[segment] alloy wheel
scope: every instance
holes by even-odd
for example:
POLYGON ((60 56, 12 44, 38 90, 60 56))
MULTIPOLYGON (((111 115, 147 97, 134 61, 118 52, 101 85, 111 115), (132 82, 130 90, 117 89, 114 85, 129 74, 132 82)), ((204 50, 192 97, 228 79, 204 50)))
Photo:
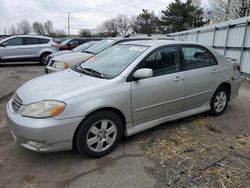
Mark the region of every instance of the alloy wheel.
POLYGON ((227 95, 224 91, 220 91, 216 96, 214 102, 214 107, 215 111, 219 113, 224 110, 225 107, 227 102, 227 95))
POLYGON ((104 119, 97 122, 91 126, 87 134, 87 138, 86 136, 87 142, 87 146, 93 151, 97 152, 101 152, 107 150, 114 142, 116 138, 117 134, 117 128, 115 124, 110 120, 104 119))

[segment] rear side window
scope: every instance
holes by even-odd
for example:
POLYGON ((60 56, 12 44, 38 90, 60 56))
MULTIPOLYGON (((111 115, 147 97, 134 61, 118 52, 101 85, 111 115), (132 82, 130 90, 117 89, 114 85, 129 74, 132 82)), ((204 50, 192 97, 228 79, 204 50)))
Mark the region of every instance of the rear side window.
POLYGON ((49 39, 44 39, 40 38, 40 42, 41 44, 45 44, 49 42, 51 40, 49 39))
POLYGON ((19 38, 14 38, 9 40, 5 42, 6 44, 6 46, 14 46, 23 45, 23 41, 21 37, 19 38))
POLYGON ((213 55, 206 49, 202 47, 192 47, 186 46, 188 47, 182 47, 182 51, 184 56, 185 68, 185 70, 188 70, 197 69, 210 66, 217 65, 217 62, 213 55))
POLYGON ((27 45, 31 45, 40 44, 40 39, 39 38, 25 37, 24 40, 25 40, 24 44, 27 45))

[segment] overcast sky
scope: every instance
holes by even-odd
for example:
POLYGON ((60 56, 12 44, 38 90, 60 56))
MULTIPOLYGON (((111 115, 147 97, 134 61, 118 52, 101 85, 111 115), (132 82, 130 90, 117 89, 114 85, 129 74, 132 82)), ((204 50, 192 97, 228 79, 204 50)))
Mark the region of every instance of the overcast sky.
POLYGON ((4 34, 5 28, 8 33, 8 29, 11 25, 26 19, 31 23, 35 21, 45 22, 47 20, 52 20, 55 29, 64 29, 66 32, 67 24, 67 12, 71 12, 71 33, 77 33, 80 28, 84 28, 93 29, 99 24, 108 19, 114 17, 119 14, 134 15, 140 13, 143 8, 145 9, 154 10, 157 15, 159 15, 161 11, 166 8, 166 6, 173 0, 105 0, 0 0, 0 34, 4 34))

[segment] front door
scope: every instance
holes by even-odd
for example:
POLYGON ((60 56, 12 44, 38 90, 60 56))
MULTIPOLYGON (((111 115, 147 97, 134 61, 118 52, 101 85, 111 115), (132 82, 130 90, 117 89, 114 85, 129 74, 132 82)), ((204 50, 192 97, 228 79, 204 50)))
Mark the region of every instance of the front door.
POLYGON ((0 56, 2 60, 15 59, 22 58, 24 55, 24 50, 22 48, 23 42, 23 38, 21 37, 17 37, 8 40, 3 43, 5 43, 5 47, 1 46, 0 53, 1 53, 0 56))
POLYGON ((153 70, 153 77, 137 81, 131 81, 131 89, 132 111, 133 121, 134 125, 137 125, 147 121, 156 120, 160 118, 168 116, 182 111, 183 106, 184 92, 184 73, 180 71, 180 65, 179 46, 168 46, 160 48, 154 51, 137 66, 137 69, 142 68, 149 68, 153 70))

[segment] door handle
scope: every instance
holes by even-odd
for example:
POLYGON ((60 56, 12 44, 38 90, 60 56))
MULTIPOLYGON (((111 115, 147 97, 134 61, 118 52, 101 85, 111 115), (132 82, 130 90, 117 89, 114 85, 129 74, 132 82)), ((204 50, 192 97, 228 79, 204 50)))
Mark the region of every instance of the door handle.
POLYGON ((181 76, 178 76, 173 80, 176 82, 181 82, 185 79, 180 77, 181 76))

